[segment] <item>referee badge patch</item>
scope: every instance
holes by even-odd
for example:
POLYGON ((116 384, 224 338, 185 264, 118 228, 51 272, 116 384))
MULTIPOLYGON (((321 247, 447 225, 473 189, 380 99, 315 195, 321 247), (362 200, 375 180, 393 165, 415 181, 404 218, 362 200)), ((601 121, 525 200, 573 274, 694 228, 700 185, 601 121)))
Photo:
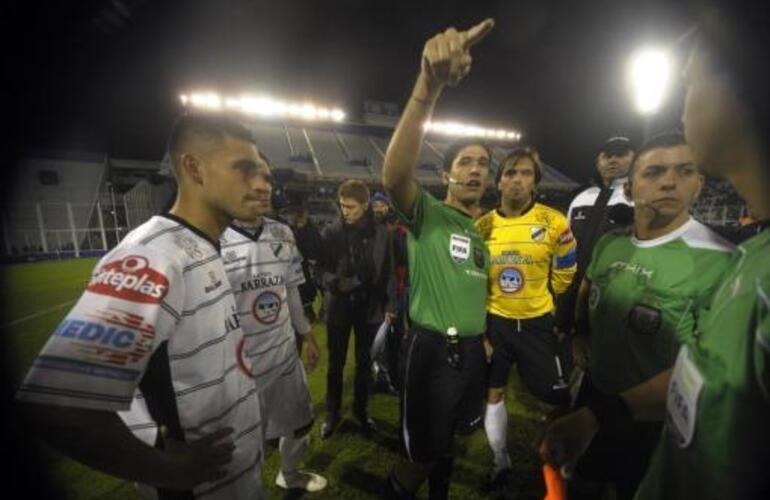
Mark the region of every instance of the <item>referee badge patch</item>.
POLYGON ((481 269, 485 266, 485 262, 484 254, 481 248, 474 247, 473 251, 474 261, 475 265, 479 268, 481 269))
POLYGON ((458 264, 467 261, 470 256, 471 250, 471 239, 467 237, 456 234, 451 234, 449 246, 451 258, 458 264))
POLYGON ((644 335, 652 335, 656 333, 660 330, 662 323, 662 315, 659 309, 638 302, 631 310, 628 317, 628 322, 631 330, 636 333, 644 335))

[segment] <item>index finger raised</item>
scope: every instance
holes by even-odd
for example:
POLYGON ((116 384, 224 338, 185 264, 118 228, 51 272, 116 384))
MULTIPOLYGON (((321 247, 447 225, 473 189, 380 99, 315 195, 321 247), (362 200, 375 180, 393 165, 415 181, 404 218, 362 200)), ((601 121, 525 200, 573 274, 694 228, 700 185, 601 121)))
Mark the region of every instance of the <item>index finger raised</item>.
POLYGON ((467 49, 475 45, 484 39, 494 27, 495 24, 493 18, 488 18, 470 29, 462 33, 463 37, 463 47, 467 49))

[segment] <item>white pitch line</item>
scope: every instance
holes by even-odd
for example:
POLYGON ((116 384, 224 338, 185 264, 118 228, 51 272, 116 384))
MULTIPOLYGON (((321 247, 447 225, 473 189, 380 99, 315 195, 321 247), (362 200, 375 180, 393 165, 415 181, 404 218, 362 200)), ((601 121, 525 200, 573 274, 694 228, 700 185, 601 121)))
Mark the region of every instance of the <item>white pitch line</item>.
POLYGON ((43 316, 63 308, 75 302, 77 299, 66 301, 46 309, 23 317, 9 322, 2 325, 0 327, 4 329, 34 319, 38 317, 43 316))

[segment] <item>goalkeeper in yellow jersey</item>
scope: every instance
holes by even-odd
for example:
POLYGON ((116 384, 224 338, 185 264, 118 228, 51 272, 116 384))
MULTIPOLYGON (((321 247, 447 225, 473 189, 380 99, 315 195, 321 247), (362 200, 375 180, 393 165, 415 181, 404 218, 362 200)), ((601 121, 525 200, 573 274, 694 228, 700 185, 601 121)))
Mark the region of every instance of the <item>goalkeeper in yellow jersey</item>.
POLYGON ((554 330, 554 296, 567 290, 576 271, 576 244, 566 217, 557 210, 535 202, 534 195, 542 176, 538 153, 531 148, 519 148, 510 153, 501 163, 495 183, 500 193, 500 205, 477 221, 476 226, 487 244, 490 254, 487 330, 486 335, 494 349, 488 383, 485 429, 494 457, 494 467, 488 489, 493 490, 507 487, 511 480, 511 464, 506 445, 507 415, 503 399, 510 370, 515 361, 526 388, 544 403, 555 404, 566 403, 567 390, 559 357, 558 340, 554 330))

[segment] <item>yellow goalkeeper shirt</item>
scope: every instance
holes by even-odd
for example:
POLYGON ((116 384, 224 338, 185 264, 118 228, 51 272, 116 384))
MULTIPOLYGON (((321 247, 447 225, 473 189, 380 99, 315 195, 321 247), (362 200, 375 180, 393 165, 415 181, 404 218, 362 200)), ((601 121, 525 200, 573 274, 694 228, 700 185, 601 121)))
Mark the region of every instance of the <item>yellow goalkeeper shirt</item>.
POLYGON ((565 216, 557 210, 538 203, 534 203, 519 216, 506 217, 497 210, 489 212, 476 221, 476 225, 487 245, 490 255, 487 308, 490 313, 512 319, 525 319, 541 316, 554 310, 553 294, 560 294, 567 290, 576 272, 576 243, 565 216))

